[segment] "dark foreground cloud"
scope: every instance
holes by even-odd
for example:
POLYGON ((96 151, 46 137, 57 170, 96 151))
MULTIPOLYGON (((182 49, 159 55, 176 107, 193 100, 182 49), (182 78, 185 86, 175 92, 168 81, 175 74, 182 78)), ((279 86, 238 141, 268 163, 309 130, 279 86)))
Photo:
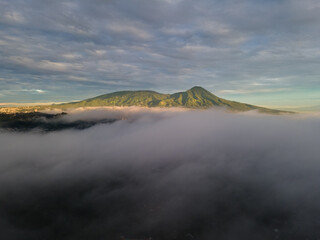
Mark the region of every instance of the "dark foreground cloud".
MULTIPOLYGON (((1 133, 0 190, 0 228, 3 239, 132 239, 265 239, 319 239, 320 207, 320 150, 319 117, 277 116, 268 116, 252 114, 231 114, 215 111, 181 112, 126 113, 126 119, 107 125, 98 125, 82 131, 69 130, 45 134, 29 133, 1 133)), ((111 115, 96 111, 94 115, 96 119, 111 115)), ((76 113, 73 117, 88 119, 87 113, 76 113)))

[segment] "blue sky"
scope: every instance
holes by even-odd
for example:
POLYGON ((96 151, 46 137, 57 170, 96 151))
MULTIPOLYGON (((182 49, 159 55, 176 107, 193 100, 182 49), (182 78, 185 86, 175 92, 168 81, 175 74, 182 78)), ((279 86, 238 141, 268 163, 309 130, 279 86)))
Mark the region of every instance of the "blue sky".
POLYGON ((119 90, 130 89, 150 89, 162 92, 174 92, 188 89, 195 85, 200 85, 219 96, 234 100, 268 106, 298 106, 320 105, 320 2, 316 0, 241 0, 197 0, 90 0, 59 1, 43 0, 0 0, 0 103, 13 102, 44 102, 77 100, 119 90))

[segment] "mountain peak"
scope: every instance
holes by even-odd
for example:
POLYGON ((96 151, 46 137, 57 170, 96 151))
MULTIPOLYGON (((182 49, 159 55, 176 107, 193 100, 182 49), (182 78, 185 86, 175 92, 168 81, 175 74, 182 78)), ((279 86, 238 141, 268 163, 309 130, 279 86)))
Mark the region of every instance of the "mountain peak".
POLYGON ((190 89, 186 91, 194 94, 206 95, 210 94, 208 95, 213 95, 213 94, 204 88, 200 86, 195 86, 190 89))
POLYGON ((193 91, 207 91, 207 90, 200 86, 195 86, 190 89, 188 90, 193 91))

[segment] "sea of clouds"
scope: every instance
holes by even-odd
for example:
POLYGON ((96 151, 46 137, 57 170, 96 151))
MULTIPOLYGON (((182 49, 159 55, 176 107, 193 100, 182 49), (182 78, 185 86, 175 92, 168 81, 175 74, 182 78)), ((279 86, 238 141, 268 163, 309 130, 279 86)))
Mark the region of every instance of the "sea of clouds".
POLYGON ((154 110, 129 108, 125 109, 106 109, 76 110, 65 116, 66 121, 113 118, 122 119, 111 124, 99 124, 86 130, 68 130, 46 133, 34 131, 21 133, 4 131, 0 133, 0 225, 1 235, 5 240, 33 239, 76 239, 151 239, 155 240, 188 239, 209 240, 258 239, 298 239, 320 239, 320 115, 265 115, 254 112, 237 114, 213 110, 204 111, 154 110))

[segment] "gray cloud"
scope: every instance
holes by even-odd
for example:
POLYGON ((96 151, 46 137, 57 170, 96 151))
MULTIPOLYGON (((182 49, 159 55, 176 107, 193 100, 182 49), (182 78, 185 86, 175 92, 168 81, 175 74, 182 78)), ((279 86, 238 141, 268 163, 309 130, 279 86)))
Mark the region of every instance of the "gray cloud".
POLYGON ((16 87, 27 82, 37 88, 44 86, 58 94, 62 93, 59 100, 70 100, 76 96, 86 97, 89 86, 92 95, 128 88, 138 89, 151 88, 161 91, 183 90, 194 85, 202 85, 213 91, 232 90, 254 91, 257 87, 249 84, 256 82, 266 82, 260 79, 280 79, 276 82, 266 81, 272 88, 302 89, 313 88, 318 81, 319 71, 318 65, 319 47, 317 41, 319 37, 319 4, 312 0, 302 1, 294 0, 272 1, 254 0, 238 1, 231 0, 225 1, 146 1, 142 0, 120 1, 41 1, 36 0, 28 1, 15 0, 0 2, 0 67, 6 78, 17 78, 16 87))
POLYGON ((2 132, 0 136, 1 144, 0 148, 2 159, 0 163, 0 227, 6 239, 98 239, 105 238, 120 239, 121 235, 127 238, 178 239, 319 239, 318 229, 320 208, 319 175, 319 116, 266 116, 252 113, 233 115, 219 111, 141 112, 132 109, 124 111, 103 111, 77 112, 69 116, 69 120, 111 117, 125 115, 127 119, 110 125, 101 125, 82 131, 65 131, 47 134, 2 132))

